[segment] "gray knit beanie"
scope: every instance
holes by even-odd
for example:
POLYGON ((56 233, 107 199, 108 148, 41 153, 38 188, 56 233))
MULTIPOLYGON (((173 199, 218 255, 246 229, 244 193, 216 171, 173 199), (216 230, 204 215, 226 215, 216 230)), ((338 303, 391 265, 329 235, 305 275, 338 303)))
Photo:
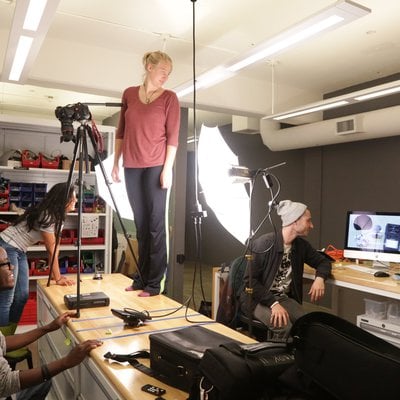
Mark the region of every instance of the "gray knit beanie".
POLYGON ((284 200, 279 202, 277 209, 277 213, 281 216, 282 222, 282 227, 287 226, 293 223, 303 215, 307 208, 307 206, 301 203, 297 202, 293 202, 290 200, 284 200))

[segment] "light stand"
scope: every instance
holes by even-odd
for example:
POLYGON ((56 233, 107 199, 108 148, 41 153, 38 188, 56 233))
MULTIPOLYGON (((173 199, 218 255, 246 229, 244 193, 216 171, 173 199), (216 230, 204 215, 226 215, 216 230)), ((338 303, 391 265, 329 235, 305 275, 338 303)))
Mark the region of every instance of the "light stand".
MULTIPOLYGON (((194 296, 194 287, 197 271, 197 262, 201 262, 202 254, 201 249, 202 237, 202 233, 201 229, 202 219, 207 217, 207 212, 202 207, 199 200, 198 193, 198 142, 196 124, 196 109, 197 105, 196 94, 196 37, 195 38, 196 27, 195 6, 196 0, 190 0, 192 3, 192 49, 193 57, 192 61, 193 77, 193 122, 194 144, 194 153, 195 157, 194 164, 195 172, 194 176, 195 190, 195 199, 194 210, 190 213, 193 220, 195 235, 195 243, 196 247, 195 258, 195 267, 193 277, 192 293, 194 309, 196 306, 194 296)), ((207 308, 202 282, 202 276, 201 263, 200 265, 200 285, 204 302, 204 306, 207 308)), ((208 309, 205 313, 209 313, 208 309)))
MULTIPOLYGON (((246 263, 246 268, 248 275, 248 280, 249 284, 244 289, 247 296, 248 309, 251 315, 247 315, 248 323, 248 327, 249 335, 252 336, 253 330, 253 326, 252 322, 253 318, 250 311, 251 309, 253 293, 252 278, 253 262, 254 258, 253 241, 255 235, 265 220, 270 217, 272 209, 276 204, 276 200, 280 191, 280 187, 279 180, 275 177, 276 180, 279 186, 276 194, 274 195, 272 191, 273 183, 269 172, 271 169, 287 164, 284 162, 264 169, 252 170, 245 167, 233 166, 230 171, 230 175, 242 180, 247 180, 250 186, 249 192, 250 194, 249 202, 250 206, 250 232, 245 253, 246 263), (252 230, 251 225, 252 218, 251 214, 252 194, 257 176, 261 175, 266 186, 270 190, 271 196, 271 200, 269 203, 269 208, 266 216, 254 231, 252 230)), ((265 250, 270 251, 270 248, 265 250)))

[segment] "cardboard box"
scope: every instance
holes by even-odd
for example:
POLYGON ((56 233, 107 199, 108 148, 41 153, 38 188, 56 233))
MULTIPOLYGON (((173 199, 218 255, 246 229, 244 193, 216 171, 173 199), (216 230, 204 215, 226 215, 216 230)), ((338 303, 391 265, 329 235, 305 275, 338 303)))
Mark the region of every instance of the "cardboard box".
MULTIPOLYGON (((62 160, 62 169, 65 170, 69 170, 71 166, 72 160, 62 160)), ((74 168, 74 170, 78 170, 79 168, 79 161, 76 161, 74 168)), ((91 163, 89 160, 88 164, 89 172, 91 169, 91 163)), ((84 162, 83 169, 84 167, 83 171, 85 171, 85 164, 84 162)))
MULTIPOLYGON (((125 261, 120 271, 119 272, 127 276, 129 276, 133 275, 136 271, 137 266, 132 255, 130 250, 128 244, 126 244, 125 253, 125 261)), ((129 238, 130 242, 134 251, 134 254, 136 258, 137 261, 138 259, 138 244, 136 239, 134 238, 129 238)))

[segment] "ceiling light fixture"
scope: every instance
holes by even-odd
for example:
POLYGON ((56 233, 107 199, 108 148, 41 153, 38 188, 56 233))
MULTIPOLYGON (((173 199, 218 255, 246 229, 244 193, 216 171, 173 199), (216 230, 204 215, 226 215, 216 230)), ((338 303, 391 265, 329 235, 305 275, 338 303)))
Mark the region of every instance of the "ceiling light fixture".
POLYGON ((44 11, 46 6, 47 0, 30 0, 26 14, 23 26, 23 30, 37 31, 40 22, 44 11))
POLYGON ((400 92, 400 80, 389 82, 353 92, 324 100, 306 105, 287 111, 266 116, 262 119, 272 119, 278 121, 295 117, 315 112, 356 103, 363 101, 369 100, 374 98, 381 97, 400 92))
POLYGON ((48 30, 56 12, 60 0, 20 0, 16 2, 12 25, 10 32, 3 68, 1 80, 5 82, 9 81, 22 83, 26 80, 28 73, 34 62, 48 30))
POLYGON ((300 111, 295 111, 291 113, 285 114, 281 116, 277 116, 272 119, 277 120, 279 120, 291 118, 302 115, 306 114, 325 110, 338 107, 345 105, 349 103, 348 101, 342 100, 344 101, 339 101, 327 104, 324 104, 312 107, 308 109, 300 111))
MULTIPOLYGON (((344 0, 334 4, 334 5, 324 9, 290 28, 258 45, 250 51, 238 57, 226 64, 209 71, 204 74, 210 79, 210 75, 216 75, 213 84, 217 83, 229 78, 234 75, 240 70, 248 66, 261 60, 281 52, 299 43, 316 35, 338 27, 353 21, 370 13, 371 10, 352 1, 348 0, 344 0)), ((193 89, 188 82, 180 86, 175 89, 178 97, 182 97, 190 93, 193 89)), ((200 84, 202 75, 197 78, 200 84)))
MULTIPOLYGON (((196 79, 196 90, 209 87, 221 82, 232 77, 235 73, 227 70, 221 66, 212 69, 200 75, 196 79)), ((174 90, 179 98, 184 96, 194 91, 194 87, 193 82, 188 82, 184 84, 175 88, 174 90)))
POLYGON ((18 43, 13 62, 9 76, 9 80, 18 81, 21 75, 22 71, 24 65, 32 45, 33 39, 32 37, 21 35, 18 43))

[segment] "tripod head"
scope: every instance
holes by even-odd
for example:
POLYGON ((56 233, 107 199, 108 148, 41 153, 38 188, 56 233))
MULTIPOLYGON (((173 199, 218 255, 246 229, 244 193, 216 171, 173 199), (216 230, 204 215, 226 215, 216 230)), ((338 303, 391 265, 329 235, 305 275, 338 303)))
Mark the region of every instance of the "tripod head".
POLYGON ((63 107, 59 106, 56 108, 55 113, 56 117, 60 120, 61 124, 61 129, 62 135, 59 142, 66 142, 71 141, 76 142, 76 137, 74 136, 74 132, 73 121, 78 121, 84 124, 88 121, 90 121, 92 117, 90 112, 88 106, 82 103, 78 103, 74 104, 71 104, 63 107))

